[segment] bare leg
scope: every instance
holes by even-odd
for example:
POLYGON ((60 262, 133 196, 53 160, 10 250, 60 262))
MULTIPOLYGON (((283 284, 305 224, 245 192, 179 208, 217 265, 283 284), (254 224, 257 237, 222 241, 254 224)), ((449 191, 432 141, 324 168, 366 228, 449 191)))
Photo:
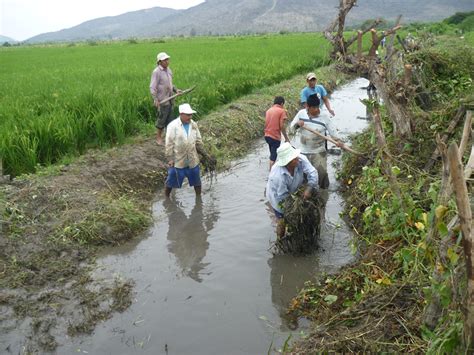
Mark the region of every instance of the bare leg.
POLYGON ((169 198, 171 193, 172 189, 171 187, 165 187, 165 195, 168 199, 169 198))
POLYGON ((196 195, 201 195, 201 186, 194 186, 194 188, 196 195))
POLYGON ((274 165, 275 161, 270 160, 269 166, 269 170, 271 170, 273 165, 274 165))
POLYGON ((164 144, 162 137, 163 129, 159 128, 157 129, 157 133, 156 140, 157 144, 162 145, 164 144))
POLYGON ((277 227, 276 231, 277 235, 277 238, 281 238, 284 237, 286 230, 286 226, 283 218, 278 218, 277 223, 277 227))

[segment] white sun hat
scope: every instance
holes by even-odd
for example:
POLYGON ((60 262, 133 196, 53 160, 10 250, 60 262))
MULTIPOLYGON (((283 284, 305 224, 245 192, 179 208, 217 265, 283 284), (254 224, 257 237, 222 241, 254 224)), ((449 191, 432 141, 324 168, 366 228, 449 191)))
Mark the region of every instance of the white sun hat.
POLYGON ((299 156, 301 151, 298 149, 293 148, 289 142, 284 142, 286 143, 281 144, 279 148, 277 150, 277 158, 275 162, 276 165, 281 166, 285 166, 293 160, 299 156))
POLYGON ((193 114, 197 112, 195 111, 194 111, 188 103, 184 103, 184 104, 179 105, 179 113, 189 114, 193 114))
POLYGON ((167 53, 163 52, 161 52, 157 54, 157 60, 158 62, 170 58, 170 57, 167 53))
POLYGON ((306 79, 308 80, 315 79, 317 78, 315 73, 311 72, 307 74, 306 79))

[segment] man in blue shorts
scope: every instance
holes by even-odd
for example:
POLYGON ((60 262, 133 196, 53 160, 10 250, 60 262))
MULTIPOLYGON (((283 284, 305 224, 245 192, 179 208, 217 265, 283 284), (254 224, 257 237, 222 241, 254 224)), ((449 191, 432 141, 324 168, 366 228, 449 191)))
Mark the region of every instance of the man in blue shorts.
POLYGON ((179 117, 172 121, 168 126, 166 132, 166 137, 165 152, 169 167, 168 174, 165 185, 165 196, 169 197, 173 188, 181 188, 185 177, 187 178, 190 186, 193 186, 197 195, 201 195, 201 185, 198 150, 203 151, 204 149, 203 144, 198 126, 196 122, 192 120, 192 116, 195 112, 188 103, 179 106, 179 117))
POLYGON ((300 94, 300 99, 301 105, 305 108, 307 108, 307 100, 309 96, 316 94, 320 101, 322 106, 323 102, 331 116, 335 116, 335 113, 331 106, 326 90, 323 85, 317 84, 316 74, 311 72, 307 74, 306 79, 307 83, 307 87, 302 90, 300 94))

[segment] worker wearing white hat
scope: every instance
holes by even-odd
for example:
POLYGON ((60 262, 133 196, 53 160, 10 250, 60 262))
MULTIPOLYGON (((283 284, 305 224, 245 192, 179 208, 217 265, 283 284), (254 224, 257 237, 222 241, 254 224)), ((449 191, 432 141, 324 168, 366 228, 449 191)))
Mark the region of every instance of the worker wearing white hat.
POLYGON ((169 66, 169 62, 170 56, 164 52, 157 53, 157 66, 152 73, 150 85, 150 91, 154 101, 154 105, 157 109, 157 118, 155 126, 157 127, 157 133, 156 140, 159 145, 163 145, 163 140, 162 135, 163 131, 174 118, 173 115, 173 100, 166 100, 175 93, 181 93, 181 91, 174 86, 172 80, 173 74, 169 66))
POLYGON ((289 142, 284 142, 277 150, 277 158, 270 172, 266 188, 266 196, 271 205, 278 220, 277 229, 277 236, 282 237, 284 233, 283 211, 280 203, 290 194, 295 192, 304 182, 304 175, 306 175, 307 181, 307 187, 304 192, 303 196, 305 199, 310 197, 313 189, 318 188, 318 173, 314 166, 309 161, 307 157, 300 153, 300 150, 293 148, 289 142))

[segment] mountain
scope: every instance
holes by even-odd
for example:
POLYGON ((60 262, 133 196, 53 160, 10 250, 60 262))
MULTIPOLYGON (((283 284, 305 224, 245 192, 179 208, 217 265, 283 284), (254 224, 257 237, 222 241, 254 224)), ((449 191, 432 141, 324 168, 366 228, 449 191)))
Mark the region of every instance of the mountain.
MULTIPOLYGON (((76 41, 90 39, 102 39, 147 38, 182 35, 209 35, 242 34, 285 31, 321 31, 336 17, 339 0, 208 0, 201 4, 185 10, 175 10, 157 7, 123 14, 118 16, 95 19, 71 28, 36 36, 29 39, 29 43, 52 41, 76 41)), ((367 19, 382 17, 388 20, 394 20, 399 14, 403 15, 403 22, 425 22, 441 20, 455 13, 474 10, 474 0, 426 0, 422 1, 406 0, 360 0, 357 7, 352 8, 347 19, 347 24, 361 23, 367 19)))
POLYGON ((117 16, 105 17, 87 21, 71 28, 58 31, 41 34, 28 39, 26 43, 81 41, 91 39, 97 40, 118 39, 137 37, 143 37, 144 29, 158 23, 163 19, 180 11, 178 10, 158 7, 130 12, 117 16))
POLYGON ((6 36, 0 35, 0 44, 2 44, 6 42, 11 43, 16 43, 17 41, 12 38, 6 36))

